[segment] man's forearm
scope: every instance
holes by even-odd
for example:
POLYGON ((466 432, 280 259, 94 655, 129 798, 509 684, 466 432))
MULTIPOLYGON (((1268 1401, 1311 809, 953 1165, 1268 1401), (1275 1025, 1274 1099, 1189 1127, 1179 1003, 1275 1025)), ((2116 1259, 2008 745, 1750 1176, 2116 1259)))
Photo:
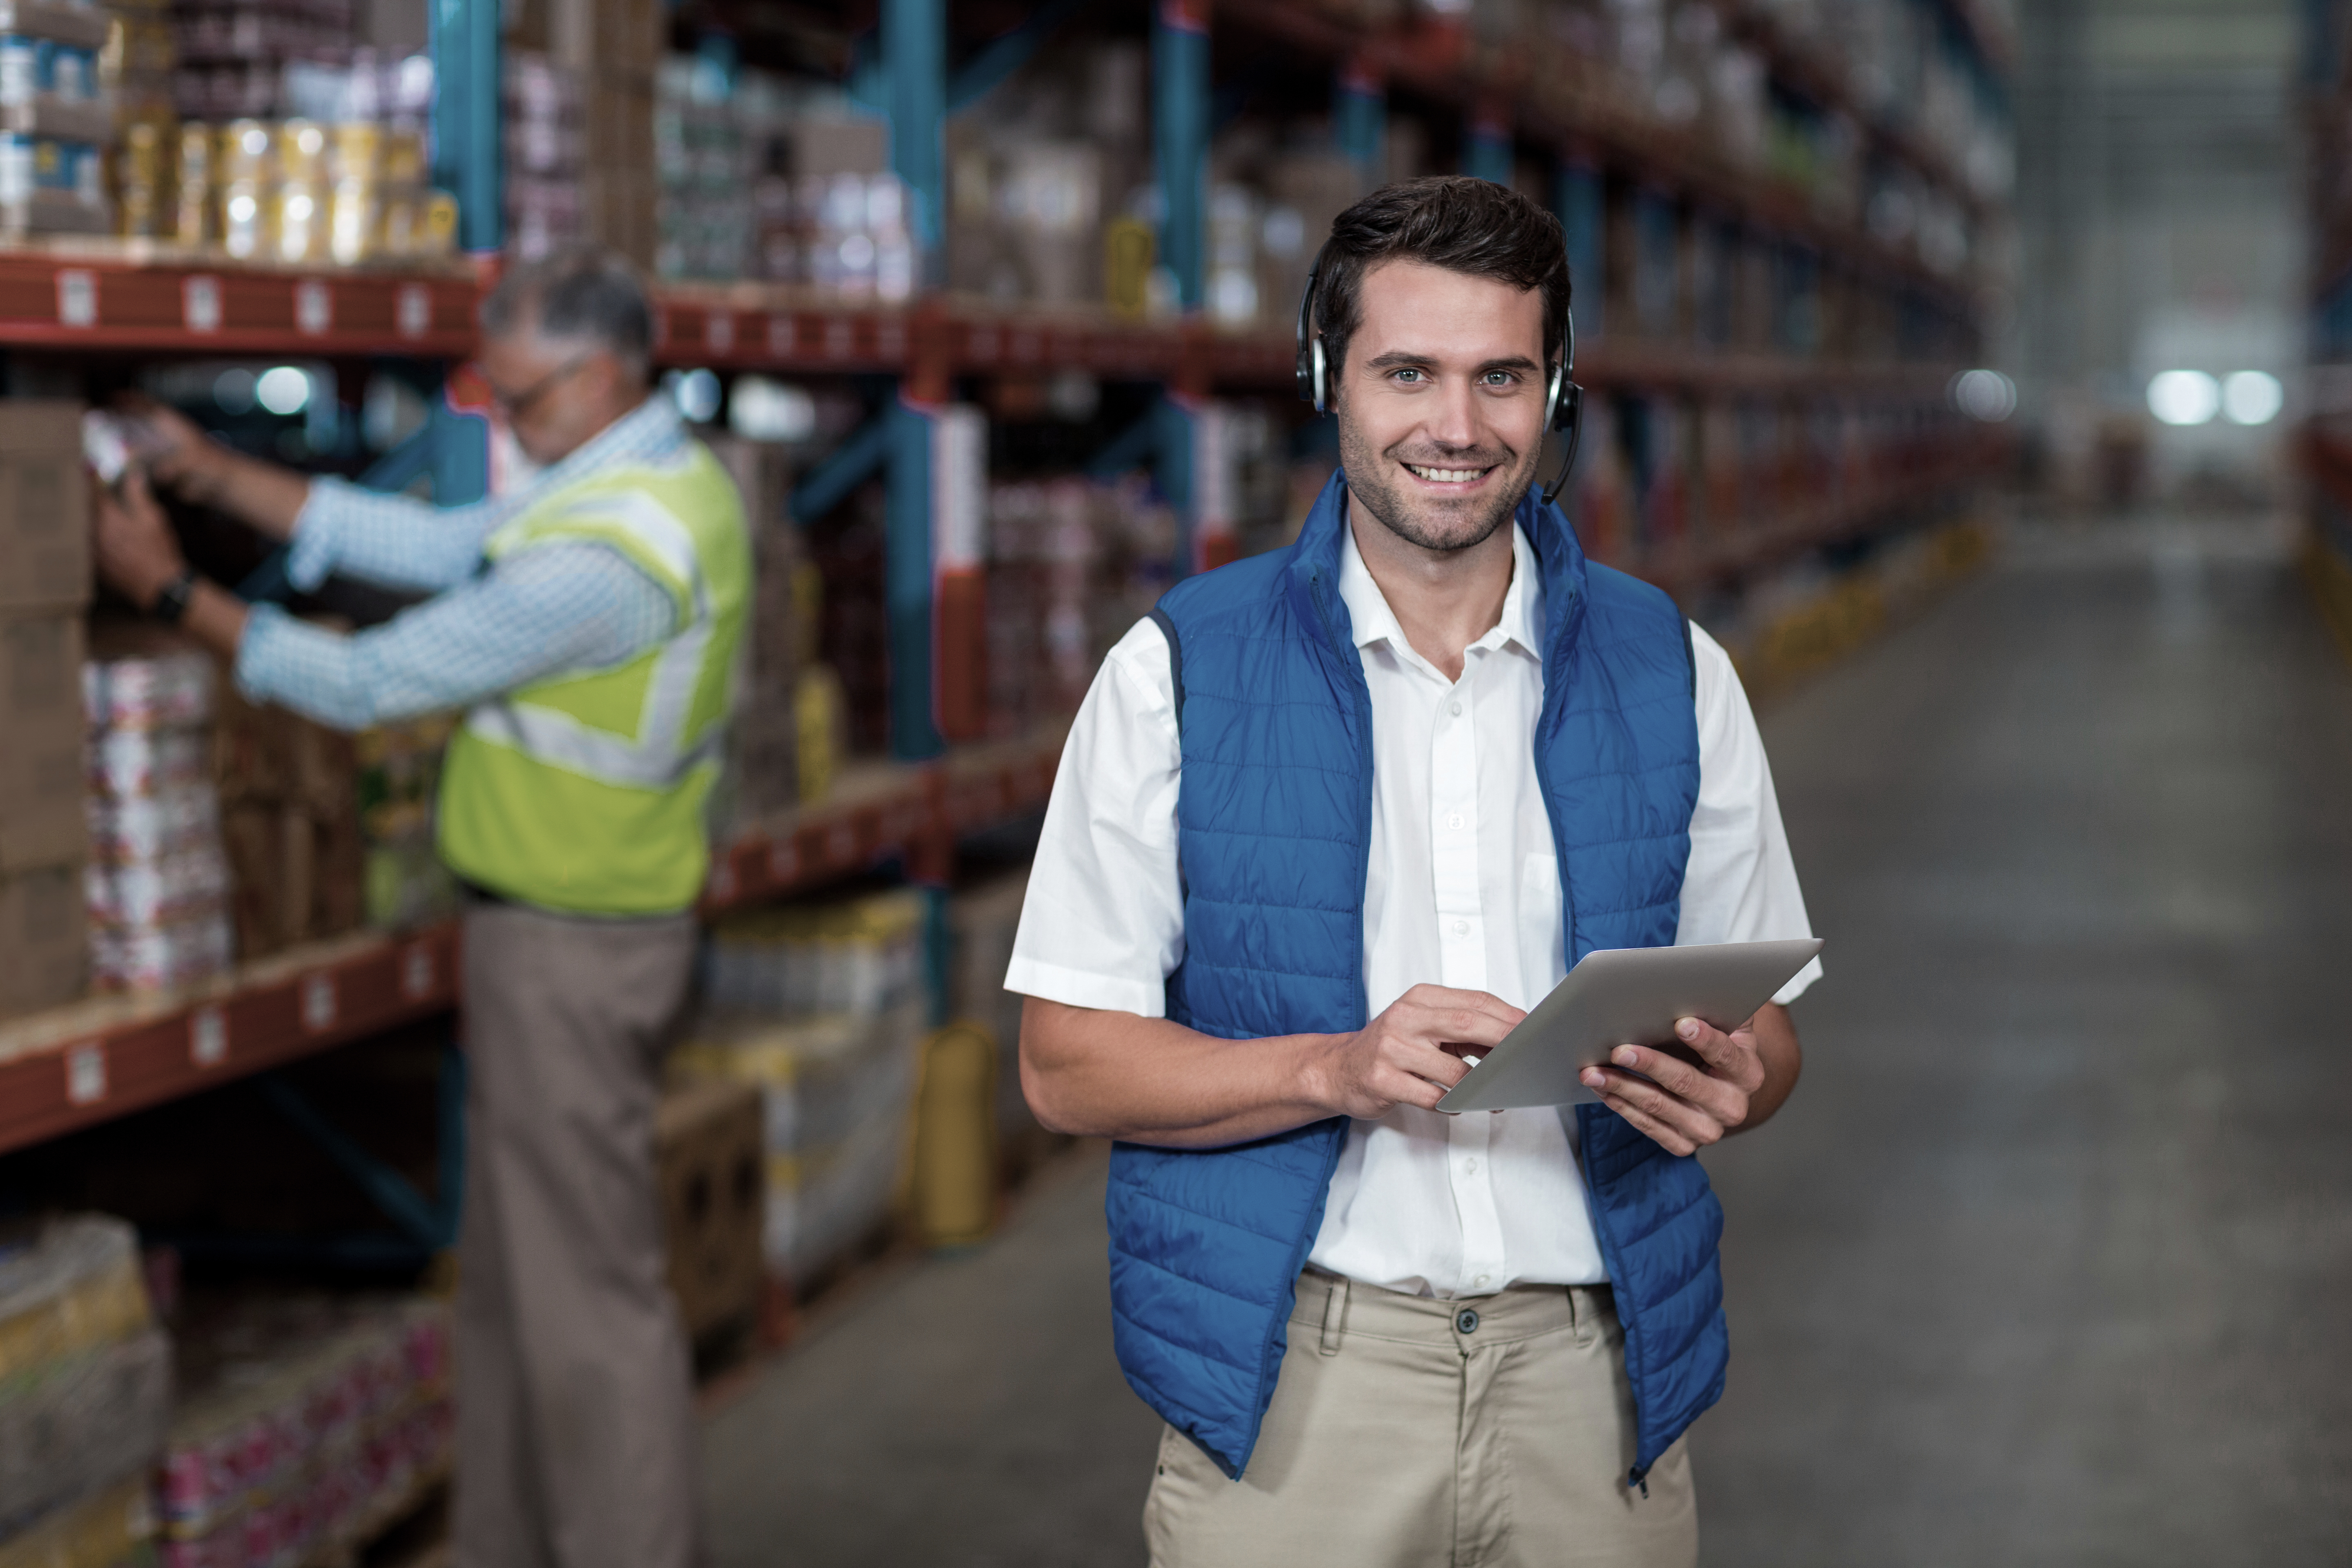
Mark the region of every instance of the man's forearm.
POLYGON ((267 535, 282 542, 290 539, 310 492, 310 479, 299 472, 222 448, 215 448, 200 467, 194 468, 177 482, 177 492, 185 500, 226 512, 267 535))
POLYGON ((1792 1092, 1801 1069, 1801 1047, 1787 1006, 1768 1003, 1758 1014, 1754 1022, 1758 1055, 1765 1069, 1765 1082, 1750 1098, 1748 1116, 1732 1132, 1750 1131, 1765 1122, 1778 1110, 1792 1092))
POLYGON ((1024 1005, 1020 1056, 1023 1088, 1040 1121, 1054 1131, 1171 1147, 1212 1148, 1265 1138, 1333 1114, 1311 1090, 1318 1058, 1332 1037, 1313 1035, 1233 1040, 1205 1035, 1169 1020, 1116 1011, 1081 1008, 1031 996, 1024 1005))

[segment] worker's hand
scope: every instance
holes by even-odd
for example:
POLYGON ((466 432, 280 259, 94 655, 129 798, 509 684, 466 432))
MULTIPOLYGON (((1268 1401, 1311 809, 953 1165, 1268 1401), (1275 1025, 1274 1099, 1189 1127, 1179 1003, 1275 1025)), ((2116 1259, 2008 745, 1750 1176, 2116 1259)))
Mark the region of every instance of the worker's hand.
POLYGON ((162 510, 148 489, 143 474, 134 466, 115 490, 98 489, 93 526, 94 551, 100 578, 143 611, 152 608, 162 590, 185 569, 185 559, 162 510))
POLYGON ((1502 1040, 1526 1014, 1486 993, 1422 984, 1412 987, 1360 1032, 1332 1037, 1309 1067, 1312 1097, 1332 1113, 1375 1120, 1401 1103, 1430 1108, 1469 1070, 1461 1052, 1478 1057, 1502 1040))
POLYGON ((126 394, 117 401, 116 411, 122 419, 134 455, 159 484, 191 501, 210 502, 222 489, 232 454, 207 437, 194 423, 169 406, 142 395, 126 394))
POLYGON ((1675 1025, 1685 1055, 1632 1045, 1617 1047, 1611 1055, 1612 1066, 1585 1068, 1580 1079, 1612 1109, 1673 1154, 1685 1155, 1715 1143, 1748 1120, 1752 1097, 1764 1086, 1766 1075, 1753 1018, 1727 1035, 1696 1018, 1683 1018, 1675 1025))

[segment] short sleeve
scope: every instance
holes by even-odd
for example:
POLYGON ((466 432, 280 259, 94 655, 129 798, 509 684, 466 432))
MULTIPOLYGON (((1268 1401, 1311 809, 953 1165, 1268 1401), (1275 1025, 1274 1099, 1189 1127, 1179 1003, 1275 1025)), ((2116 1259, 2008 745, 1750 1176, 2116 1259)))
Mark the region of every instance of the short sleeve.
POLYGON ((1168 642, 1157 625, 1146 619, 1126 635, 1105 659, 1074 721, 1050 798, 1005 983, 1008 990, 1076 1006, 1122 1011, 1150 1018, 1165 1016, 1164 982, 1183 955, 1183 913, 1175 825, 1181 750, 1168 642))
MULTIPOLYGON (((1753 713, 1727 653, 1712 637, 1694 626, 1692 632, 1701 770, 1700 792, 1691 822, 1691 849, 1683 889, 1677 945, 1794 939, 1813 935, 1778 806, 1769 766, 1753 713)), ((1794 1000, 1823 974, 1821 962, 1815 958, 1772 998, 1784 1005, 1794 1000)))

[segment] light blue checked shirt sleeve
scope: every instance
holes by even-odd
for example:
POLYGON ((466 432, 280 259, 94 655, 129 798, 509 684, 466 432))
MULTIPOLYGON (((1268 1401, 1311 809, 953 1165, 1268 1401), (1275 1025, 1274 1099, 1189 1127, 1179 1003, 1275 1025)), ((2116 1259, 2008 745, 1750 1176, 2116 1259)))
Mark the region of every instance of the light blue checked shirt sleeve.
POLYGON ((251 700, 278 704, 330 727, 349 731, 429 713, 457 710, 560 672, 608 668, 627 661, 676 630, 677 606, 670 594, 616 549, 591 542, 546 545, 518 554, 373 628, 348 636, 304 623, 273 604, 254 606, 235 663, 237 687, 251 700))
POLYGON ((315 479, 292 534, 287 565, 289 580, 302 592, 314 592, 331 574, 342 574, 394 589, 434 593, 460 584, 478 571, 488 536, 539 498, 609 468, 670 456, 688 438, 672 401, 657 394, 512 493, 446 509, 404 495, 373 491, 330 476, 315 479))

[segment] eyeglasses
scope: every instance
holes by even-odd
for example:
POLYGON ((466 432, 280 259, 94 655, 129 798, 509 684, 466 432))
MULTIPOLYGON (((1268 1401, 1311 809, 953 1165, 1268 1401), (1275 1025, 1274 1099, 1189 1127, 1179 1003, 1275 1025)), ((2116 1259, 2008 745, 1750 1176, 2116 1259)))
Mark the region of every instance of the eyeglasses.
POLYGON ((473 367, 488 390, 490 402, 502 413, 509 423, 520 419, 554 386, 583 367, 593 355, 581 354, 561 365, 521 391, 510 394, 499 390, 478 363, 473 367))

